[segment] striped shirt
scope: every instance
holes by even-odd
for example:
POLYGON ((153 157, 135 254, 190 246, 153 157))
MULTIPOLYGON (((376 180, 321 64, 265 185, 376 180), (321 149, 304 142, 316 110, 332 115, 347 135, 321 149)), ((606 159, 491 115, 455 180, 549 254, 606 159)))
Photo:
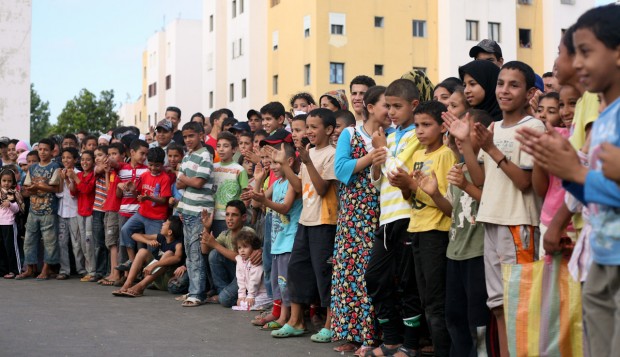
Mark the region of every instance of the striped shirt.
POLYGON ((182 198, 177 207, 177 211, 182 214, 195 216, 201 214, 202 209, 207 208, 214 208, 214 193, 213 162, 209 151, 203 147, 195 152, 190 152, 183 158, 178 176, 183 175, 187 176, 188 178, 199 177, 206 180, 205 184, 199 189, 188 186, 184 192, 182 198))
POLYGON ((95 184, 95 198, 93 208, 93 210, 102 212, 104 211, 103 207, 105 202, 107 193, 106 190, 106 185, 105 176, 97 176, 95 184))
MULTIPOLYGON (((132 181, 137 184, 137 180, 144 172, 148 171, 148 167, 142 164, 138 164, 135 168, 129 163, 122 163, 118 169, 118 174, 120 183, 124 183, 130 181, 132 181)), ((125 217, 130 217, 139 210, 139 204, 135 195, 128 191, 123 192, 119 214, 125 217)))
POLYGON ((412 157, 414 152, 423 148, 416 136, 415 129, 411 129, 403 133, 406 129, 390 133, 387 138, 388 158, 382 168, 382 173, 380 179, 373 182, 377 187, 380 182, 380 201, 381 207, 380 224, 384 225, 402 219, 406 219, 410 218, 412 208, 411 203, 403 198, 401 191, 398 187, 391 186, 387 177, 387 172, 395 171, 398 166, 407 171, 409 167, 413 167, 413 162, 412 157), (400 134, 398 142, 396 134, 400 134))

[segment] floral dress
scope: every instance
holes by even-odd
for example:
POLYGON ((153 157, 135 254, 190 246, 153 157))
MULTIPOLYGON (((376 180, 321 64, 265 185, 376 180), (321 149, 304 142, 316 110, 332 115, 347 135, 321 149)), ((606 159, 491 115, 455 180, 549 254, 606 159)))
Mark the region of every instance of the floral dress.
MULTIPOLYGON (((351 177, 349 184, 341 184, 340 193, 340 203, 334 247, 331 298, 332 321, 331 326, 333 340, 346 340, 371 345, 377 337, 374 322, 374 311, 370 297, 367 293, 366 284, 364 277, 369 260, 375 236, 375 231, 378 227, 380 211, 378 191, 371 182, 369 166, 351 177)), ((351 142, 351 159, 358 159, 368 154, 364 141, 358 130, 354 130, 351 142)))

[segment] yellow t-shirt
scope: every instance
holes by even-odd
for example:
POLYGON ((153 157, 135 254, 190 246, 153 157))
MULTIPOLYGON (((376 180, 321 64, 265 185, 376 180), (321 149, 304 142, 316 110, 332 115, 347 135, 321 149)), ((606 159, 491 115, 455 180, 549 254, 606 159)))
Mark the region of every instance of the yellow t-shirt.
MULTIPOLYGON (((451 223, 451 218, 447 216, 439 209, 431 198, 419 188, 412 199, 411 197, 412 206, 410 222, 408 228, 409 233, 424 232, 432 230, 449 231, 451 223)), ((433 152, 427 154, 424 150, 419 150, 413 153, 413 170, 419 170, 425 175, 429 175, 434 171, 438 181, 438 187, 442 196, 445 196, 448 187, 447 174, 452 167, 457 163, 457 159, 452 150, 446 146, 442 146, 433 152)))
POLYGON ((581 98, 577 102, 571 128, 571 134, 569 141, 576 150, 580 150, 584 145, 586 138, 585 128, 589 124, 595 121, 598 116, 599 101, 596 94, 585 91, 581 98))

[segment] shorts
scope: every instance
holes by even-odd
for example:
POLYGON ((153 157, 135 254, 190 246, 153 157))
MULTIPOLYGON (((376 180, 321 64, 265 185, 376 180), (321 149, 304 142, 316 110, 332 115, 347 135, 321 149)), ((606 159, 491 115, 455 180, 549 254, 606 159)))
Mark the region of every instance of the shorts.
POLYGON ((112 211, 105 212, 104 220, 105 240, 105 244, 108 249, 112 246, 117 246, 119 242, 120 227, 119 222, 119 213, 112 211))
POLYGON ((540 236, 540 232, 539 227, 526 225, 507 226, 485 223, 484 248, 484 259, 487 294, 488 292, 487 306, 491 309, 498 307, 503 306, 503 278, 501 268, 501 264, 518 264, 529 263, 538 260, 538 247, 540 236))
POLYGON ((282 304, 287 307, 290 306, 290 299, 287 286, 288 274, 288 265, 291 257, 291 253, 284 253, 272 255, 271 278, 270 283, 271 281, 273 296, 273 300, 282 300, 282 304))
POLYGON ((331 286, 332 266, 330 259, 333 255, 336 226, 332 225, 306 226, 299 224, 288 267, 288 288, 291 302, 301 304, 314 304, 319 298, 322 307, 329 307, 331 300, 331 286))

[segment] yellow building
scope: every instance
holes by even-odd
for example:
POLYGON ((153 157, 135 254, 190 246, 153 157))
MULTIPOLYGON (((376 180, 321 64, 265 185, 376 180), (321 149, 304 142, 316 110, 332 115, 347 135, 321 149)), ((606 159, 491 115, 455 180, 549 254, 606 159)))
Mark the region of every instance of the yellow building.
POLYGON ((349 93, 349 83, 357 75, 369 75, 379 84, 386 85, 414 67, 425 69, 431 80, 436 81, 438 76, 437 23, 437 2, 418 0, 362 0, 354 1, 338 0, 334 1, 314 0, 301 1, 289 0, 271 0, 268 12, 267 31, 269 48, 267 52, 267 99, 281 101, 287 108, 290 96, 302 90, 314 94, 316 101, 322 93, 335 89, 346 89, 349 93))

